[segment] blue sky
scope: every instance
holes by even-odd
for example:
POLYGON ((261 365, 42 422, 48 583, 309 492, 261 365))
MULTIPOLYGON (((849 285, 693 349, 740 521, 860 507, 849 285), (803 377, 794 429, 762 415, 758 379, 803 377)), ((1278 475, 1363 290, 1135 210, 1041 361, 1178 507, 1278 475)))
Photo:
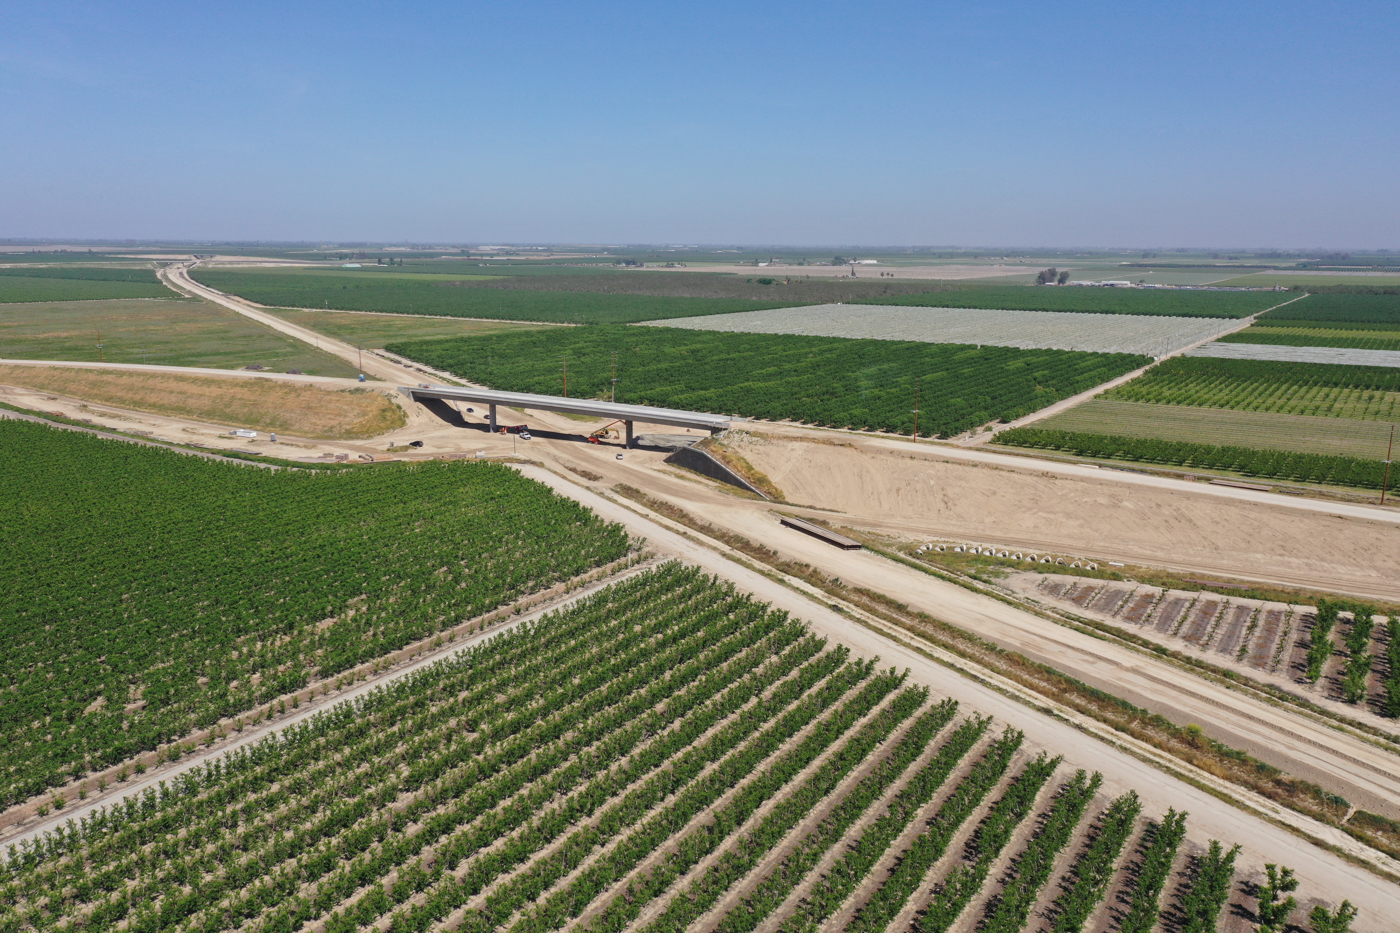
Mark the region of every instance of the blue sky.
POLYGON ((797 4, 471 3, 0 3, 0 236, 510 242, 1298 247, 1400 248, 1400 4, 814 3, 797 4))

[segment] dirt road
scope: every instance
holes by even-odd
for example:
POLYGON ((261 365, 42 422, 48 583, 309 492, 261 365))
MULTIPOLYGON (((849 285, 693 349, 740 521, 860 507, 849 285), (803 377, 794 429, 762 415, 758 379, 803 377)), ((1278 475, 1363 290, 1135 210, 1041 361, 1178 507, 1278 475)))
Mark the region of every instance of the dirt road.
POLYGON ((0 365, 29 366, 38 367, 163 373, 238 378, 258 378, 276 381, 350 388, 363 387, 368 385, 352 378, 334 377, 278 372, 269 370, 221 369, 173 366, 168 365, 83 362, 57 360, 7 359, 0 358, 0 365))
MULTIPOLYGON (((1137 790, 1149 815, 1161 815, 1170 805, 1190 812, 1189 835, 1200 843, 1212 838, 1239 842, 1244 848, 1237 866, 1245 872, 1261 872, 1264 862, 1285 859, 1308 887, 1339 901, 1344 896, 1360 907, 1365 916, 1356 929, 1383 929, 1400 905, 1400 889, 1331 853, 1302 843, 1295 835, 1261 817, 1221 801, 1207 790, 1171 776, 1126 750, 1133 744, 1120 738, 1109 745, 1086 733, 1096 726, 1064 713, 1048 715, 1005 695, 1006 684, 975 681, 857 623, 824 605, 738 563, 731 558, 541 468, 526 466, 521 471, 647 538, 652 548, 688 560, 810 623, 814 630, 851 647, 857 655, 881 658, 882 663, 909 669, 911 680, 928 686, 936 696, 956 696, 964 713, 977 711, 994 715, 999 722, 1024 730, 1030 743, 1065 756, 1068 763, 1103 772, 1105 794, 1137 790)), ((1370 851, 1335 829, 1257 801, 1260 812, 1280 817, 1345 851, 1374 858, 1370 851)), ((852 555, 833 552, 840 563, 852 555)), ((1381 855, 1381 864, 1397 864, 1381 855)), ((842 568, 843 580, 851 565, 842 568)))
POLYGON ((415 385, 419 380, 418 374, 409 369, 360 350, 354 346, 292 323, 276 315, 271 314, 252 303, 201 284, 190 277, 189 270, 194 264, 173 264, 160 271, 159 275, 174 289, 197 296, 243 315, 264 325, 338 356, 370 375, 398 385, 415 385))

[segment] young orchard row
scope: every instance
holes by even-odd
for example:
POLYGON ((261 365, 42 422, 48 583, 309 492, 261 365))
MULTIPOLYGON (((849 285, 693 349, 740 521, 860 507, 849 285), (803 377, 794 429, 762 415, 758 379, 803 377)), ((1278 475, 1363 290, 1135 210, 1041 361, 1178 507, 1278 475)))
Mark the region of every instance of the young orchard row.
POLYGON ((1392 420, 1400 416, 1400 368, 1322 363, 1301 363, 1208 357, 1170 358, 1129 383, 1106 392, 1105 398, 1146 403, 1375 420, 1392 420))
POLYGON ((1217 343, 1240 343, 1279 346, 1310 347, 1328 347, 1391 351, 1400 351, 1400 328, 1381 329, 1380 325, 1366 330, 1332 328, 1316 322, 1299 322, 1294 327, 1258 323, 1244 330, 1218 338, 1217 343))
POLYGON ((931 293, 860 299, 862 303, 947 307, 1112 314, 1232 318, 1244 318, 1279 304, 1289 299, 1271 292, 1133 289, 1085 287, 1046 287, 1005 286, 964 288, 931 293))
POLYGON ((576 324, 615 324, 712 314, 731 313, 783 306, 783 300, 757 301, 725 297, 688 297, 606 293, 542 291, 527 288, 479 287, 466 274, 457 280, 424 281, 427 277, 382 273, 371 270, 348 271, 216 270, 199 268, 191 274, 201 284, 269 306, 576 324))
POLYGON ((1029 427, 1016 427, 997 434, 996 443, 1012 446, 1065 451, 1078 456, 1160 464, 1202 470, 1220 470, 1257 478, 1380 489, 1385 481, 1384 462, 1348 457, 1131 437, 1029 427))
POLYGON ((0 532, 7 544, 0 566, 0 640, 0 806, 6 806, 296 690, 625 555, 631 546, 624 531, 504 466, 472 463, 432 463, 327 473, 249 468, 17 421, 0 421, 0 532))
MULTIPOLYGON (((929 703, 927 692, 812 636, 802 625, 678 563, 634 576, 266 738, 10 849, 0 864, 0 933, 37 930, 92 931, 356 930, 586 931, 678 931, 702 922, 723 933, 750 933, 764 923, 794 933, 852 914, 851 929, 896 933, 895 919, 915 910, 920 929, 947 929, 991 892, 976 921, 990 930, 1019 930, 1040 902, 1059 855, 1073 845, 1100 779, 1078 771, 1047 795, 1060 760, 1023 754, 1019 731, 989 736, 989 719, 956 722, 956 702, 929 703)), ((1134 866, 1114 867, 1140 815, 1135 796, 1112 802, 1073 861, 1070 892, 1056 902, 1057 930, 1079 930, 1115 878, 1131 888, 1135 914, 1156 921, 1185 818, 1173 813, 1140 847, 1134 866)), ((1231 864, 1216 846, 1178 886, 1187 916, 1209 919, 1230 887, 1231 864)))
POLYGON ((1268 312, 1261 319, 1270 323, 1299 321, 1314 322, 1320 326, 1355 325, 1400 325, 1400 294, 1319 293, 1311 295, 1268 312))
POLYGON ((388 350, 496 389, 563 395, 561 360, 567 358, 569 395, 610 399, 616 372, 616 399, 622 402, 907 434, 914 430, 916 406, 921 436, 953 435, 995 420, 1012 420, 1146 364, 1147 356, 778 334, 729 333, 661 327, 597 327, 540 330, 394 344, 388 350))

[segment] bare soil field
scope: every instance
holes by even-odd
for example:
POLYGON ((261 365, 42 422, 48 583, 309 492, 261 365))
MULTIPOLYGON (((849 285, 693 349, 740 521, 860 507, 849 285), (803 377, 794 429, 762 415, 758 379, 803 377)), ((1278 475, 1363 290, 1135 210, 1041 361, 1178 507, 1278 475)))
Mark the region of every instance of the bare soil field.
POLYGON ((732 432, 726 440, 794 502, 838 511, 840 522, 872 528, 910 540, 991 538, 1016 547, 1053 548, 1094 558, 1209 572, 1210 567, 1228 567, 1234 575, 1367 594, 1400 598, 1400 529, 1390 524, 1217 499, 1107 481, 1084 480, 1020 469, 944 459, 934 444, 922 456, 888 450, 858 439, 814 443, 791 434, 732 432))
POLYGON ((1004 346, 1028 349, 1051 349, 1164 356, 1240 328, 1240 323, 1234 319, 1135 315, 1110 315, 1070 312, 969 309, 936 307, 937 295, 930 296, 931 307, 828 304, 665 320, 649 323, 653 326, 742 333, 793 334, 833 337, 1004 346))
POLYGON ((324 388, 316 384, 295 384, 267 379, 231 379, 212 376, 0 364, 0 384, 32 389, 98 404, 206 422, 312 438, 350 439, 375 437, 405 424, 404 412, 386 392, 369 388, 324 388))

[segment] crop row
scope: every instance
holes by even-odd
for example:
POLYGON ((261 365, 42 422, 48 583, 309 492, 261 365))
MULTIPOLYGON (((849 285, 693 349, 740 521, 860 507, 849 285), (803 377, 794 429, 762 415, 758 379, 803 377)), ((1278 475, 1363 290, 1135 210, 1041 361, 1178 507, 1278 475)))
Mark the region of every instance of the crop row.
MULTIPOLYGON (((922 753, 956 708, 952 704, 944 704, 922 718, 891 755, 847 794, 823 822, 799 840, 779 864, 757 882, 752 892, 726 914, 717 928, 717 933, 750 933, 777 909, 855 823, 874 807, 922 753)), ((929 767, 921 770, 911 786, 936 789, 986 729, 987 720, 972 720, 960 727, 940 749, 929 767)), ((828 876, 823 885, 831 892, 829 903, 854 887, 857 879, 855 870, 828 876)), ((875 846, 862 837, 861 847, 873 853, 875 846)), ((904 799, 906 804, 913 803, 913 797, 904 799)), ((869 858, 861 858, 861 862, 869 864, 869 858)))
POLYGON ((0 531, 9 546, 0 568, 0 630, 6 649, 0 661, 0 805, 11 804, 257 706, 625 555, 631 546, 624 530, 500 465, 438 463, 331 474, 253 469, 16 421, 0 422, 0 531))
MULTIPOLYGON (((852 930, 883 933, 912 907, 920 907, 919 929, 948 930, 990 887, 998 889, 978 923, 990 932, 1022 929, 1099 789, 1099 776, 1078 771, 1041 805, 1061 760, 1041 754, 1014 766, 1023 735, 1011 729, 986 742, 990 720, 974 717, 954 727, 955 702, 929 704, 927 690, 903 686, 904 676, 825 645, 800 624, 691 569, 673 562, 628 578, 350 701, 12 848, 0 864, 0 933, 35 930, 220 933, 233 928, 267 931, 382 929, 533 933, 563 928, 670 933, 703 925, 724 933, 749 933, 768 923, 789 933, 814 930, 853 909, 852 930), (914 900, 935 874, 942 882, 914 900)), ((1131 793, 1111 803, 1079 853, 1055 910, 1057 931, 1078 930, 1102 899, 1141 808, 1131 793)), ((1131 904, 1125 929, 1150 929, 1181 842, 1185 816, 1172 812, 1142 839, 1136 865, 1122 872, 1131 904)), ((1182 921, 1198 933, 1211 928, 1232 888, 1234 853, 1214 844, 1177 887, 1182 921)))
MULTIPOLYGON (((50 266, 31 266, 29 267, 0 267, 0 281, 13 277, 28 278, 61 279, 75 281, 125 282, 156 286, 160 286, 160 281, 154 271, 146 268, 121 268, 50 266)), ((163 294, 170 294, 162 288, 163 294)))
MULTIPOLYGON (((489 815, 502 800, 516 798, 564 765, 605 769, 678 719, 716 713, 722 718, 751 705, 752 691, 775 678, 785 686, 773 700, 772 716, 815 684, 845 669, 840 651, 816 657, 799 627, 674 565, 605 591, 565 613, 455 657, 350 707, 342 707, 241 755, 199 770, 180 784, 85 821, 37 849, 26 847, 10 856, 6 903, 44 902, 44 891, 70 891, 53 913, 88 912, 88 926, 125 917, 190 918, 191 928, 220 929, 230 916, 267 911, 282 874, 299 887, 316 878, 316 866, 342 874, 380 876, 403 861, 402 854, 435 842, 442 862, 454 854, 445 834, 489 815), (112 896, 83 908, 83 887, 112 896), (540 653, 538 641, 560 636, 558 648, 540 653), (162 896, 172 885, 189 887, 181 897, 162 896)), ((529 800, 547 801, 561 789, 554 785, 540 797, 516 799, 517 818, 533 814, 529 800)), ((689 748, 695 734, 672 726, 673 749, 689 748)), ((766 720, 758 716, 742 723, 741 736, 766 720)))
POLYGON ((956 434, 995 420, 1011 420, 1144 365, 1146 356, 777 334, 722 333, 663 327, 600 327, 560 328, 393 344, 387 349, 480 384, 513 391, 562 395, 560 359, 567 356, 571 396, 611 398, 615 371, 617 401, 840 427, 912 433, 917 406, 920 435, 956 434))
MULTIPOLYGON (((912 714, 924 701, 925 691, 908 690, 884 712, 890 726, 882 722, 872 723, 858 741, 852 741, 806 782, 801 791, 790 795, 757 825, 750 830, 739 844, 725 853, 670 903, 662 914, 643 928, 643 933, 679 933, 707 910, 740 879, 747 875, 798 823, 835 791, 842 780, 872 753, 877 743, 883 741, 898 720, 912 714)), ((954 701, 945 701, 925 713, 915 724, 906 740, 901 742, 885 773, 896 773, 903 768, 893 762, 902 761, 906 767, 933 736, 951 720, 958 706, 954 701)), ((861 812, 873 801, 873 795, 866 791, 856 798, 861 812)))
POLYGON ((1054 904, 1054 921, 1051 933, 1080 933, 1089 917, 1105 896, 1117 861, 1141 811, 1141 805, 1136 793, 1131 791, 1113 801, 1101 817, 1092 836, 1071 868, 1071 880, 1054 904))
POLYGON ((1018 933, 1025 925, 1042 889, 1049 879, 1057 855, 1070 841, 1087 806, 1100 787, 1103 778, 1097 773, 1086 780, 1084 771, 1080 769, 1061 789, 1048 815, 1015 863, 1013 877, 1003 888, 983 927, 987 933, 1018 933))
POLYGON ((1196 859, 1190 886, 1181 899, 1181 922, 1179 928, 1183 933, 1215 933, 1218 919, 1229 897, 1234 879, 1234 863, 1240 847, 1236 845, 1226 852, 1219 841, 1212 839, 1206 854, 1196 859))
MULTIPOLYGON (((879 817, 869 825, 812 887, 793 912, 779 927, 780 933, 808 933, 821 927, 841 906, 884 857, 887 851, 944 783, 956 765, 980 738, 990 724, 988 719, 973 719, 966 722, 898 794, 879 817)), ((1008 730, 984 755, 970 775, 957 785, 948 803, 939 812, 949 814, 944 824, 959 825, 1002 774, 1023 738, 1021 733, 1008 730), (963 814, 954 824, 955 813, 963 814)))
MULTIPOLYGON (((917 928, 925 933, 946 933, 986 883, 991 864, 1009 842, 1014 831, 1031 812, 1042 788, 1060 764, 1061 758, 1050 758, 1043 753, 1024 768, 989 812, 966 847, 965 860, 955 864, 936 890, 931 901, 923 910, 917 921, 917 928)), ((1084 774, 1080 772, 1077 786, 1068 791, 1065 799, 1081 810, 1092 794, 1084 785, 1084 774)))
POLYGON ((1261 319, 1271 323, 1286 321, 1302 321, 1315 322, 1320 325, 1345 324, 1387 325, 1400 324, 1400 295, 1385 294, 1323 293, 1311 295, 1268 312, 1261 319))
MULTIPOLYGON (((1394 329, 1384 330, 1376 328, 1365 330, 1332 328, 1324 326, 1282 326, 1260 323, 1243 330, 1218 338, 1217 343, 1237 343, 1302 347, 1328 347, 1394 351, 1400 350, 1400 332, 1394 329)), ((1310 325, 1314 322, 1298 322, 1299 325, 1310 325)))
POLYGON ((945 290, 932 293, 858 299, 861 303, 946 307, 1110 314, 1155 315, 1195 317, 1244 318, 1289 300, 1272 292, 1256 292, 1098 288, 1090 287, 1050 287, 1002 286, 945 290))
POLYGON ((1384 683, 1384 694, 1383 707, 1385 715, 1395 718, 1400 718, 1400 618, 1393 616, 1388 620, 1386 645, 1387 673, 1384 683))
POLYGON ((202 284, 267 306, 376 312, 575 324, 613 324, 745 311, 782 306, 782 300, 765 302, 732 298, 703 298, 584 292, 565 292, 474 286, 471 281, 414 281, 411 277, 378 275, 374 272, 312 273, 195 269, 191 275, 202 284))
POLYGON ((1169 359, 1136 379, 1107 393, 1105 397, 1136 402, 1376 420, 1400 418, 1400 368, 1319 363, 1301 363, 1194 356, 1169 359))
POLYGON ((1368 680, 1372 665, 1373 657, 1369 650, 1374 626, 1375 606, 1363 604, 1352 605, 1353 620, 1343 640, 1349 654, 1342 679, 1342 689, 1344 700, 1349 703, 1356 704, 1366 699, 1368 692, 1368 680))
POLYGON ((1320 600, 1309 635, 1309 646, 1307 652, 1305 665, 1306 669, 1305 676, 1308 681, 1315 682, 1320 678, 1323 667, 1333 654, 1334 650, 1331 634, 1339 617, 1340 605, 1326 600, 1320 600))
POLYGON ((1385 479, 1384 464, 1378 461, 1347 457, 1260 449, 1054 430, 1020 426, 998 433, 997 443, 1011 446, 1059 450, 1079 456, 1169 465, 1204 470, 1222 470, 1259 478, 1380 489, 1385 479))
POLYGON ((1132 888, 1126 913, 1119 927, 1120 933, 1149 933, 1158 923, 1160 897, 1170 873, 1179 847, 1185 835, 1186 814, 1170 808, 1160 824, 1155 824, 1149 837, 1143 839, 1135 884, 1132 888))

